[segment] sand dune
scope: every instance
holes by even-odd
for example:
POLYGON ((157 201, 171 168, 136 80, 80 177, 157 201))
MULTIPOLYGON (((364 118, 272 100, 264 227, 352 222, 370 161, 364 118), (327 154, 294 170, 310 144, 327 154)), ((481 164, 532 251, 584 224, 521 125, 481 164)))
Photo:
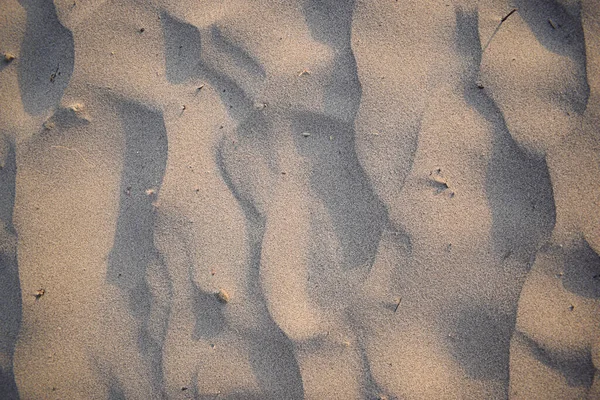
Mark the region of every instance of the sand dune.
POLYGON ((600 184, 600 2, 595 0, 365 1, 361 0, 245 1, 4 0, 0 5, 0 223, 0 397, 10 399, 600 399, 600 184))

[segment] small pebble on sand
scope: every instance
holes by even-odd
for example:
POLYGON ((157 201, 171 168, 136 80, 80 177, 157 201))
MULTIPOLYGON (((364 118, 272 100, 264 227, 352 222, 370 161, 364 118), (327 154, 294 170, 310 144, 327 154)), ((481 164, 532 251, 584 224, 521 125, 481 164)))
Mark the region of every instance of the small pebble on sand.
POLYGON ((83 111, 84 109, 84 105, 80 103, 75 103, 69 107, 73 112, 78 113, 83 111))
POLYGON ((223 289, 220 289, 216 294, 218 301, 224 304, 228 303, 230 301, 230 297, 228 293, 223 289))

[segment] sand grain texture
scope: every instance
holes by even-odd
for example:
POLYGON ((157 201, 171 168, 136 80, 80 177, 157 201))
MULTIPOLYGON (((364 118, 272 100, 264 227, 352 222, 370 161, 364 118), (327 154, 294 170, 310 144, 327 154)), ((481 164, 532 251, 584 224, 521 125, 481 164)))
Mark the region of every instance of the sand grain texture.
POLYGON ((0 9, 0 398, 18 399, 599 399, 600 387, 600 3, 596 0, 475 0, 431 1, 301 0, 194 1, 185 0, 3 0, 0 9))

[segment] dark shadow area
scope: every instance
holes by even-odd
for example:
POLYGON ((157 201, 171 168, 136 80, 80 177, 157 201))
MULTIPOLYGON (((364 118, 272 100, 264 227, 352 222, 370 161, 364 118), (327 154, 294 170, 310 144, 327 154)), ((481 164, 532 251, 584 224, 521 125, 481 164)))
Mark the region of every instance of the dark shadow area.
POLYGON ((271 340, 260 340, 260 338, 253 338, 249 344, 250 362, 255 376, 258 382, 264 398, 271 399, 281 399, 300 400, 304 399, 303 383, 299 368, 294 354, 292 342, 287 338, 273 322, 270 331, 278 331, 274 340, 272 334, 270 335, 271 340))
POLYGON ((90 124, 90 120, 85 117, 83 110, 76 110, 71 107, 58 107, 54 113, 45 123, 54 123, 56 128, 60 130, 64 130, 90 124))
MULTIPOLYGON (((339 115, 353 127, 362 97, 362 88, 355 56, 351 43, 353 16, 355 5, 355 0, 303 0, 303 11, 307 24, 314 39, 331 47, 334 51, 334 60, 326 87, 323 107, 326 115, 339 115)), ((420 128, 420 120, 415 127, 403 127, 405 140, 403 147, 411 147, 408 151, 404 152, 406 160, 399 163, 403 165, 411 165, 417 148, 417 139, 420 128)), ((399 164, 394 164, 394 181, 398 180, 398 187, 402 186, 411 168, 399 168, 399 164)), ((367 145, 373 152, 378 152, 378 148, 367 145)), ((385 173, 381 178, 389 180, 385 173)), ((404 228, 396 225, 397 230, 404 228)), ((400 109, 407 105, 399 105, 400 109)), ((354 129, 351 134, 355 135, 354 129)))
POLYGON ((589 351, 584 355, 572 357, 560 354, 554 354, 546 350, 527 335, 519 331, 515 331, 513 339, 519 342, 519 344, 526 348, 531 356, 544 365, 560 372, 565 378, 569 386, 577 386, 590 387, 593 381, 595 370, 589 351))
POLYGON ((260 282, 260 267, 263 237, 265 226, 265 217, 260 214, 252 200, 239 191, 233 183, 222 153, 222 148, 218 148, 215 158, 222 178, 243 211, 246 221, 246 228, 249 240, 248 246, 249 254, 247 273, 248 291, 261 299, 261 304, 265 305, 263 311, 266 322, 264 329, 272 332, 268 336, 275 339, 265 340, 255 335, 250 335, 250 362, 265 398, 304 399, 303 385, 299 367, 294 354, 293 344, 281 330, 273 320, 267 308, 260 282))
MULTIPOLYGON (((518 146, 511 136, 499 109, 478 82, 482 54, 478 23, 478 13, 474 10, 465 10, 457 6, 455 44, 457 52, 463 61, 462 79, 464 100, 485 119, 492 128, 491 152, 486 171, 485 192, 492 219, 491 242, 496 253, 504 259, 515 259, 525 268, 529 268, 541 243, 549 237, 555 222, 555 209, 551 182, 545 161, 528 154, 518 146)), ((516 312, 504 315, 484 309, 468 309, 462 311, 454 321, 449 321, 454 331, 447 342, 451 352, 468 375, 474 379, 491 379, 505 382, 505 387, 508 391, 509 373, 510 340, 516 321, 516 312)))
POLYGON ((27 25, 20 52, 18 67, 18 79, 22 102, 25 112, 34 115, 38 115, 56 106, 61 100, 63 93, 69 82, 74 68, 74 43, 72 33, 59 22, 53 2, 44 0, 19 0, 27 14, 27 25))
POLYGON ((337 49, 345 49, 351 52, 351 44, 350 40, 352 20, 355 0, 303 0, 303 11, 308 26, 314 39, 337 49))
POLYGON ((17 171, 15 145, 6 138, 2 138, 5 156, 0 167, 0 221, 4 226, 0 226, 0 278, 0 354, 7 359, 9 365, 0 365, 0 398, 10 400, 19 398, 18 392, 12 368, 12 361, 22 318, 22 300, 17 259, 17 241, 16 232, 13 223, 13 214, 15 199, 15 185, 17 171))
POLYGON ((322 115, 309 113, 299 112, 292 116, 293 132, 298 153, 312 160, 311 183, 329 212, 333 222, 335 231, 341 243, 346 266, 356 267, 368 264, 369 268, 373 263, 383 228, 387 223, 387 214, 384 206, 377 197, 356 155, 354 122, 361 98, 361 88, 355 59, 351 46, 352 17, 354 8, 354 0, 335 1, 331 0, 305 0, 303 10, 307 24, 314 39, 331 47, 336 52, 331 75, 326 86, 324 105, 326 114, 349 116, 347 124, 322 115), (302 132, 310 132, 310 138, 303 137, 302 132))
MULTIPOLYGON (((110 253, 107 277, 109 282, 128 290, 138 287, 145 277, 147 266, 158 257, 154 244, 154 221, 156 212, 153 203, 157 198, 165 171, 167 158, 167 135, 163 120, 160 114, 138 104, 124 102, 118 106, 123 129, 125 146, 120 191, 119 213, 113 248, 110 253)), ((146 307, 142 306, 136 313, 147 313, 146 307)))
MULTIPOLYGON (((311 185, 327 209, 333 223, 334 230, 340 242, 345 266, 351 268, 366 267, 370 270, 375 260, 381 236, 388 222, 387 210, 376 194, 356 155, 354 122, 361 102, 362 91, 356 60, 351 45, 352 22, 355 0, 304 0, 303 11, 307 24, 314 39, 331 47, 335 53, 330 77, 326 83, 323 107, 326 115, 338 115, 345 119, 346 123, 321 115, 299 112, 293 115, 293 133, 298 153, 312 161, 311 185), (302 132, 310 132, 310 138, 303 137, 302 132)), ((361 355, 363 367, 364 398, 377 398, 381 391, 371 373, 368 357, 361 343, 361 355)), ((359 327, 353 321, 352 326, 359 327)))
POLYGON ((166 168, 168 147, 166 128, 161 114, 137 103, 118 100, 117 108, 121 121, 124 134, 124 146, 123 163, 120 190, 119 212, 113 246, 109 255, 106 281, 120 288, 122 293, 128 300, 129 310, 139 323, 138 343, 140 352, 147 358, 154 375, 152 381, 161 382, 162 371, 161 364, 161 350, 162 342, 151 329, 151 323, 156 324, 157 311, 165 317, 164 295, 153 291, 156 286, 170 287, 169 282, 155 282, 162 277, 168 277, 168 273, 161 274, 159 270, 165 268, 160 255, 154 245, 154 224, 156 211, 153 203, 157 198, 166 168), (154 281, 149 285, 149 278, 154 281))
POLYGON ((238 67, 262 79, 266 79, 266 72, 260 63, 256 60, 241 46, 223 34, 223 33, 218 27, 213 25, 210 30, 211 38, 215 46, 221 51, 229 55, 228 59, 238 67))
POLYGON ((4 60, 3 54, 0 54, 0 73, 6 68, 12 64, 16 64, 16 60, 8 61, 4 60))
MULTIPOLYGON (((363 366, 361 388, 362 386, 362 398, 367 399, 381 399, 383 394, 385 391, 377 382, 373 374, 370 364, 367 349, 367 337, 374 334, 371 332, 372 326, 362 315, 364 309, 364 305, 360 305, 359 308, 362 311, 358 311, 356 307, 354 307, 346 311, 346 317, 351 326, 355 327, 358 351, 363 366)), ((393 312, 395 307, 394 305, 391 311, 393 312)))
POLYGON ((178 20, 167 13, 163 12, 161 15, 161 20, 164 34, 165 46, 166 77, 170 83, 178 84, 183 83, 195 76, 197 67, 201 52, 201 42, 200 33, 196 27, 178 20))
POLYGON ((353 120, 359 108, 361 95, 361 87, 358 75, 356 61, 351 46, 352 18, 355 0, 304 0, 303 10, 307 24, 314 39, 331 47, 335 52, 331 74, 327 83, 324 102, 325 113, 331 115, 341 115, 348 114, 348 120, 353 120), (340 112, 339 108, 345 111, 340 112))
POLYGON ((504 258, 512 257, 524 263, 530 263, 540 244, 550 236, 556 217, 552 186, 545 161, 528 154, 515 143, 507 128, 501 112, 491 98, 477 84, 482 54, 478 31, 478 16, 476 12, 465 11, 457 7, 456 12, 456 48, 461 57, 465 60, 463 74, 464 95, 466 102, 478 112, 493 127, 492 150, 486 172, 485 190, 492 217, 492 243, 496 252, 504 258))
POLYGON ((225 330, 227 325, 223 309, 224 305, 220 304, 215 294, 202 291, 191 281, 193 293, 191 295, 193 299, 194 309, 195 324, 192 336, 192 340, 208 339, 215 338, 225 330))
POLYGON ((126 400, 126 397, 124 392, 121 386, 115 378, 112 378, 109 384, 108 399, 109 400, 126 400))
POLYGON ((18 390, 12 370, 4 370, 0 367, 0 398, 7 400, 18 400, 19 398, 18 390))
MULTIPOLYGON (((265 217, 261 216, 253 201, 245 193, 241 193, 234 184, 232 177, 227 167, 223 152, 223 142, 221 142, 216 152, 215 159, 218 170, 223 181, 239 205, 243 212, 247 222, 247 229, 257 228, 254 232, 249 232, 251 237, 256 236, 251 233, 256 234, 264 230, 265 222, 265 217)), ((260 253, 259 251, 257 262, 256 267, 260 266, 260 253)))
MULTIPOLYGON (((203 38, 216 38, 216 45, 220 43, 225 47, 231 50, 225 43, 229 43, 215 28, 211 31, 202 34, 197 27, 177 19, 164 12, 161 17, 165 41, 166 72, 168 80, 172 83, 182 83, 195 79, 204 79, 217 90, 226 109, 230 116, 237 121, 242 121, 256 113, 253 102, 241 87, 231 78, 219 71, 202 51, 204 47, 202 43, 203 38)), ((243 62, 245 69, 253 69, 258 66, 263 73, 262 67, 249 55, 237 47, 234 51, 237 55, 236 59, 238 64, 243 62), (247 60, 251 60, 251 65, 244 65, 247 60)))
POLYGON ((357 158, 354 143, 354 132, 352 125, 343 123, 319 114, 305 113, 298 113, 293 116, 292 126, 296 147, 299 154, 311 160, 311 185, 327 209, 332 220, 335 232, 340 242, 344 256, 344 262, 347 267, 351 268, 368 266, 369 270, 374 261, 381 235, 387 223, 387 214, 384 206, 376 196, 364 171, 357 158), (307 130, 312 135, 307 138, 301 134, 307 130), (330 135, 336 139, 330 141, 330 135))
POLYGON ((600 258, 584 239, 580 247, 567 254, 564 261, 562 281, 563 287, 570 292, 582 297, 594 299, 600 298, 600 258))
POLYGON ((17 173, 15 144, 9 138, 2 138, 6 150, 6 156, 0 166, 0 219, 4 224, 9 233, 16 235, 16 231, 13 224, 13 217, 16 189, 16 177, 17 173))
POLYGON ((470 378, 480 380, 491 380, 504 382, 507 390, 509 378, 509 365, 510 341, 515 322, 514 316, 502 314, 495 311, 482 308, 462 309, 458 315, 443 322, 448 324, 451 333, 446 340, 446 345, 453 357, 457 360, 464 371, 470 378))
POLYGON ((506 129, 499 129, 495 132, 504 132, 494 138, 492 157, 488 165, 485 184, 487 197, 492 216, 492 243, 496 252, 506 259, 510 257, 526 263, 530 266, 537 249, 543 242, 549 238, 555 223, 556 215, 552 186, 546 162, 529 156, 516 145, 506 129))
POLYGON ((147 342, 150 350, 147 353, 155 357, 153 367, 157 369, 153 372, 157 376, 162 376, 162 367, 158 361, 161 359, 163 346, 167 333, 173 295, 172 283, 166 263, 161 254, 157 252, 157 257, 148 265, 146 273, 146 286, 148 287, 151 297, 149 317, 143 323, 142 332, 139 345, 142 350, 147 342))
POLYGON ((581 6, 578 2, 574 2, 570 10, 555 0, 514 0, 514 5, 519 14, 528 25, 538 42, 551 52, 569 57, 577 64, 576 79, 580 86, 560 96, 568 97, 568 102, 576 112, 582 114, 585 110, 590 90, 587 82, 585 41, 581 18, 581 6))
POLYGON ((581 19, 581 12, 580 5, 576 5, 569 10, 557 0, 514 0, 513 3, 518 13, 527 24, 538 41, 548 50, 557 54, 571 57, 580 64, 585 65, 585 55, 584 34, 581 19))
POLYGON ((232 79, 224 74, 218 71, 218 69, 212 66, 210 62, 203 59, 197 66, 197 77, 208 81, 218 92, 224 106, 229 115, 235 120, 240 122, 259 114, 253 107, 253 102, 243 89, 232 79))

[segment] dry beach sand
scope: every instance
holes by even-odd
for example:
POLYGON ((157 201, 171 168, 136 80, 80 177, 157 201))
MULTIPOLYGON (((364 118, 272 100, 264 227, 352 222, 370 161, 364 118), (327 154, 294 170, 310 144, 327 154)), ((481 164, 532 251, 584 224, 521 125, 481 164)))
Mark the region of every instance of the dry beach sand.
POLYGON ((0 330, 0 399, 13 399, 600 399, 600 126, 600 0, 0 0, 0 8, 0 330))

